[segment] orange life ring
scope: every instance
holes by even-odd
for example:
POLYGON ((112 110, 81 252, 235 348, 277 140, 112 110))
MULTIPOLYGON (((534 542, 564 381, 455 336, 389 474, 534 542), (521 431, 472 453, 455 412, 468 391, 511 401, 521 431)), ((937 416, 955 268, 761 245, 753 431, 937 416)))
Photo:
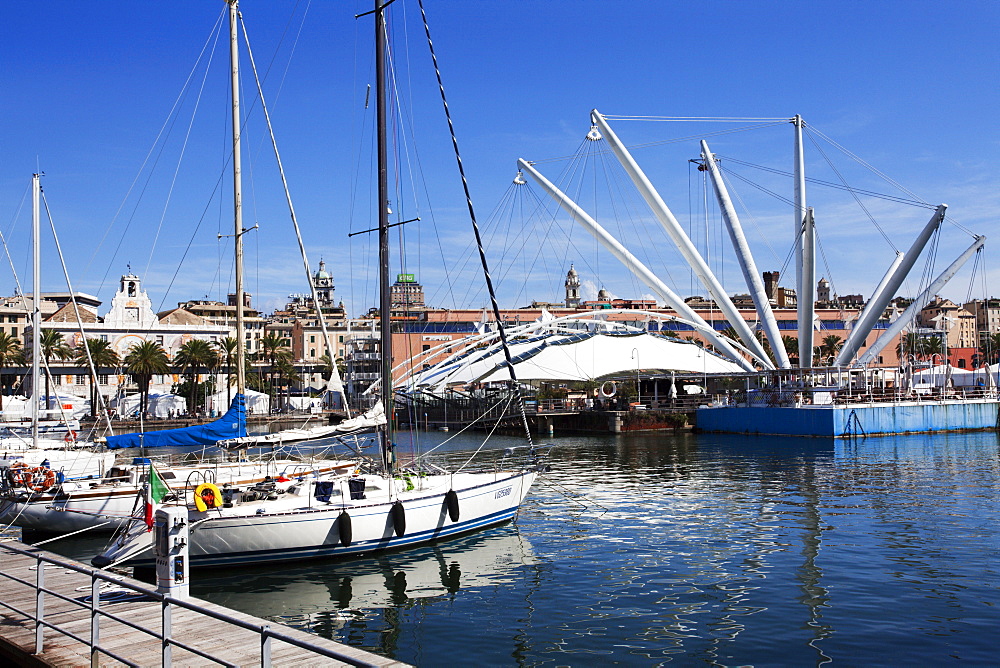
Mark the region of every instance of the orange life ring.
POLYGON ((56 472, 49 468, 39 466, 28 470, 24 473, 29 477, 24 485, 28 490, 40 493, 44 492, 52 488, 56 483, 57 478, 56 472))
POLYGON ((30 482, 32 476, 30 472, 32 469, 24 461, 16 461, 9 466, 7 472, 7 476, 10 483, 15 486, 23 486, 30 482))
POLYGON ((69 430, 64 437, 64 441, 67 443, 71 443, 77 441, 77 433, 73 430, 69 430))

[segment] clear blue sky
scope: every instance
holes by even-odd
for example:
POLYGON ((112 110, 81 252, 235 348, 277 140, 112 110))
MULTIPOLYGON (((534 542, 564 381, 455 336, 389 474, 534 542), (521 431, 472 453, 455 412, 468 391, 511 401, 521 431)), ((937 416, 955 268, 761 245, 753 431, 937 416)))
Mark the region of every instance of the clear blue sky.
MULTIPOLYGON (((484 227, 510 184, 518 156, 537 161, 574 154, 589 128, 589 109, 616 115, 786 117, 796 114, 930 203, 946 202, 960 225, 996 240, 1000 173, 1000 4, 993 2, 514 2, 427 0, 431 26, 473 193, 484 227)), ((204 67, 199 67, 172 123, 144 171, 139 171, 225 5, 219 0, 148 3, 54 1, 43 3, 4 3, 0 17, 2 80, 0 143, 0 223, 26 290, 30 201, 25 196, 32 172, 39 168, 76 288, 109 299, 128 262, 144 279, 155 307, 197 297, 224 299, 232 274, 229 243, 216 235, 230 233, 225 36, 218 44, 200 96, 204 67)), ((346 234, 372 225, 371 115, 363 106, 371 74, 371 18, 353 19, 371 3, 344 0, 282 1, 246 0, 241 4, 259 68, 272 67, 264 84, 297 211, 313 265, 324 257, 351 314, 375 304, 370 240, 346 234)), ((391 9, 398 76, 409 129, 396 154, 404 177, 392 209, 400 216, 424 218, 406 232, 407 270, 417 272, 433 305, 482 307, 478 273, 461 259, 470 235, 415 0, 398 0, 391 9)), ((647 293, 579 231, 530 216, 510 218, 489 235, 504 307, 560 298, 567 264, 575 261, 590 289, 603 285, 620 297, 647 293)), ((306 288, 258 106, 247 123, 244 155, 246 223, 262 225, 247 238, 247 288, 266 311, 306 288)), ((836 291, 869 293, 891 260, 891 248, 846 194, 827 195, 809 186, 836 291)), ((696 140, 635 152, 681 221, 699 230, 700 192, 686 161, 698 155, 696 140)), ((791 240, 791 212, 776 200, 739 185, 754 218, 748 233, 762 270, 782 268, 791 240)), ((791 169, 791 130, 783 126, 709 140, 717 154, 782 170, 791 169)), ((634 217, 622 229, 623 240, 685 294, 704 294, 670 253, 663 235, 633 201, 634 217)), ((930 212, 920 208, 865 202, 896 248, 905 249, 930 212)), ((615 125, 625 142, 636 144, 719 130, 719 126, 622 122, 615 125)), ((947 226, 935 266, 940 269, 971 241, 958 227, 947 226)), ((709 242, 729 292, 745 292, 720 243, 709 242)), ((857 168, 842 167, 851 185, 899 194, 857 168)), ((837 177, 810 143, 809 175, 834 182, 837 177)), ((50 246, 43 290, 66 289, 50 246)), ((971 292, 966 271, 945 292, 960 302, 971 292)), ((787 180, 761 177, 763 186, 791 197, 787 180)), ((10 268, 0 270, 0 293, 13 292, 10 268)), ((540 165, 551 178, 558 177, 566 162, 540 165)), ((252 79, 244 79, 244 97, 254 98, 252 79)), ((981 297, 984 283, 978 279, 970 294, 981 297)))

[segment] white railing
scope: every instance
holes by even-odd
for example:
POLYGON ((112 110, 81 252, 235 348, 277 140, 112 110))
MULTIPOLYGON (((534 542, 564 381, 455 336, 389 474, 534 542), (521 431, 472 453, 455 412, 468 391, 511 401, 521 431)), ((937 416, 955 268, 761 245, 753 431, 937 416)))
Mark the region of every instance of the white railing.
POLYGON ((35 550, 25 550, 3 542, 0 549, 33 558, 37 569, 35 583, 0 570, 0 576, 35 590, 35 609, 32 614, 0 599, 0 607, 6 608, 35 622, 35 655, 44 651, 45 633, 47 629, 57 632, 89 647, 92 667, 100 665, 101 654, 129 666, 139 665, 101 645, 100 641, 101 619, 107 618, 153 637, 160 641, 163 666, 171 666, 172 649, 176 647, 223 666, 237 666, 211 653, 200 650, 172 636, 171 611, 176 606, 258 634, 260 651, 260 665, 265 668, 271 667, 271 639, 292 645, 315 655, 357 666, 373 666, 380 665, 363 661, 356 657, 291 636, 279 630, 272 630, 268 624, 255 624, 204 606, 198 602, 180 599, 158 593, 153 589, 132 584, 111 573, 88 567, 35 550), (160 603, 160 630, 156 631, 137 624, 101 608, 101 584, 105 582, 127 589, 160 603), (51 596, 89 611, 91 621, 89 638, 84 638, 46 619, 45 612, 46 596, 51 596), (45 563, 91 576, 91 594, 89 603, 47 588, 45 584, 45 563))

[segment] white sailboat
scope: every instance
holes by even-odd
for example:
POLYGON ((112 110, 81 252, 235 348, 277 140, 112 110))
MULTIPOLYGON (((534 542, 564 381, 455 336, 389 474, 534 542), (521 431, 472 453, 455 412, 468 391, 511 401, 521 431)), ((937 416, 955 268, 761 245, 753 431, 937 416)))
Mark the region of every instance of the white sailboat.
POLYGON ((30 434, 9 434, 0 443, 0 492, 17 487, 35 491, 49 489, 66 480, 99 477, 110 468, 114 460, 114 454, 75 447, 75 436, 70 430, 52 437, 39 437, 40 348, 41 313, 40 308, 40 200, 41 190, 39 173, 32 177, 32 256, 33 274, 32 341, 30 434))
MULTIPOLYGON (((276 485, 267 497, 240 489, 220 490, 202 486, 199 494, 173 502, 187 505, 190 527, 189 546, 190 566, 224 566, 294 561, 309 558, 355 555, 418 545, 508 521, 514 517, 541 467, 534 447, 517 449, 529 456, 524 465, 512 465, 513 449, 487 470, 478 472, 449 472, 419 459, 401 468, 394 459, 388 232, 390 226, 385 203, 388 199, 386 124, 385 27, 385 3, 376 0, 375 20, 379 185, 376 205, 379 212, 379 232, 382 395, 387 425, 379 433, 380 453, 378 460, 358 459, 355 470, 334 476, 288 480, 276 485)), ((101 568, 116 563, 146 567, 152 565, 151 533, 137 521, 130 531, 118 537, 93 563, 101 568)), ((234 114, 234 163, 237 186, 237 231, 239 235, 238 159, 239 113, 234 114)), ((238 15, 236 0, 229 0, 231 40, 235 46, 238 15)), ((234 100, 238 91, 236 46, 231 50, 234 100)))

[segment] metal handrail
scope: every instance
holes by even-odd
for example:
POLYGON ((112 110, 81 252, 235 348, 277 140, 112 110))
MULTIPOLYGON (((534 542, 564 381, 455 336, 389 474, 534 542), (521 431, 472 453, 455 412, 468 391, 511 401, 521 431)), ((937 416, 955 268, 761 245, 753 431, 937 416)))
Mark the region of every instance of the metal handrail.
POLYGON ((224 666, 235 665, 171 637, 171 606, 178 606, 258 634, 260 638, 260 656, 262 668, 271 666, 271 638, 324 657, 337 660, 355 666, 371 666, 375 665, 272 629, 266 624, 254 624, 227 614, 206 608, 196 603, 162 594, 152 589, 132 584, 115 575, 50 556, 36 550, 24 550, 4 542, 0 549, 36 559, 37 572, 35 584, 0 570, 0 576, 35 589, 36 595, 36 609, 34 615, 0 600, 0 605, 35 622, 35 655, 43 651, 45 627, 51 629, 76 641, 89 645, 92 665, 98 665, 98 652, 130 666, 136 665, 99 644, 100 617, 108 618, 159 639, 162 645, 163 666, 170 665, 171 648, 177 647, 224 666), (161 603, 161 628, 159 632, 133 623, 100 608, 100 581, 108 582, 143 595, 161 603), (89 641, 44 619, 44 594, 50 594, 91 612, 91 637, 89 641), (45 564, 50 564, 91 576, 91 600, 90 605, 45 587, 44 576, 45 564))

